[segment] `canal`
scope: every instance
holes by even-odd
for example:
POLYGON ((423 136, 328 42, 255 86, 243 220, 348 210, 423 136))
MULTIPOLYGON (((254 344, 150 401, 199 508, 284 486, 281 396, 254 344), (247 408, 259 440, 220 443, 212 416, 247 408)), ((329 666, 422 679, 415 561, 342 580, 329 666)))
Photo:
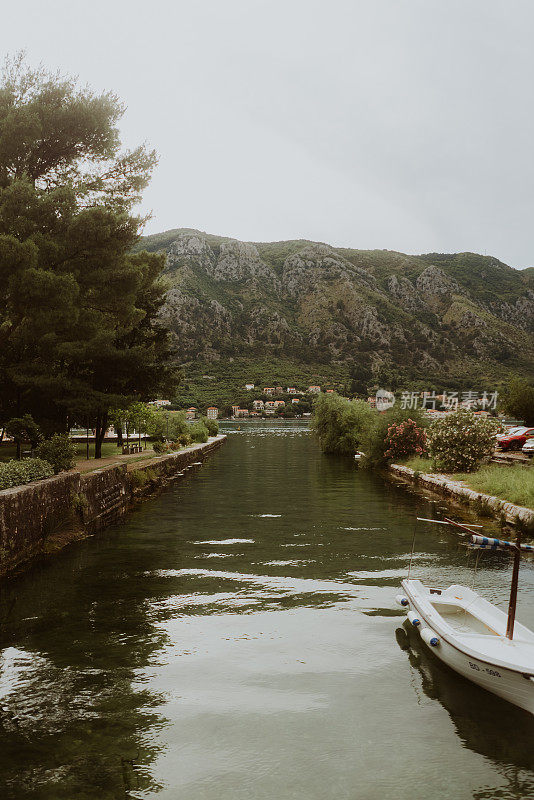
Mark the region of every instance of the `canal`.
MULTIPOLYGON (((416 514, 434 514, 433 504, 356 468, 350 462, 323 456, 304 425, 294 422, 227 424, 228 442, 199 470, 140 507, 127 521, 73 547, 2 586, 0 658, 0 797, 4 800, 99 800, 122 798, 181 800, 485 800, 534 798, 534 724, 528 715, 475 687, 444 667, 409 637, 393 600, 407 571, 416 514)), ((413 575, 440 584, 471 583, 489 599, 505 606, 510 569, 506 554, 482 554, 474 577, 473 558, 445 528, 418 528, 413 575)), ((528 563, 523 565, 518 619, 534 626, 534 571, 528 563)))

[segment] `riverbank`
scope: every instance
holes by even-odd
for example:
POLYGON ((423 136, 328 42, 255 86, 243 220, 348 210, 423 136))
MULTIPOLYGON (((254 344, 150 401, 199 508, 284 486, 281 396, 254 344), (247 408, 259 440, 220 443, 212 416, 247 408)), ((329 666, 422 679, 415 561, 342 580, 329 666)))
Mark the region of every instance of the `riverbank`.
POLYGON ((162 455, 146 455, 114 459, 112 463, 102 464, 95 468, 94 462, 84 462, 83 467, 93 467, 65 472, 44 480, 0 491, 0 577, 24 569, 37 558, 57 551, 70 543, 94 534, 121 518, 143 498, 158 492, 171 481, 184 476, 186 470, 199 466, 208 455, 224 443, 226 435, 218 435, 201 444, 196 444, 179 451, 162 455))
POLYGON ((471 505, 476 511, 492 515, 509 523, 515 525, 519 522, 529 526, 534 526, 534 509, 512 503, 498 497, 474 490, 461 480, 456 480, 451 476, 438 473, 427 473, 417 471, 407 466, 392 463, 389 467, 389 472, 396 478, 456 500, 462 503, 471 505))

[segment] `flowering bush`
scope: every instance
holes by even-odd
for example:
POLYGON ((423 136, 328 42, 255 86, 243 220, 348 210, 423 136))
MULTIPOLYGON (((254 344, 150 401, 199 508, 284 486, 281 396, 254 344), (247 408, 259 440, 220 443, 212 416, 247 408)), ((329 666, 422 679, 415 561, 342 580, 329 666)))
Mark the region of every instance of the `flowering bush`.
POLYGON ((387 459, 404 459, 414 455, 419 456, 426 454, 426 433, 416 422, 410 418, 397 423, 393 423, 388 427, 386 436, 384 440, 384 457, 387 459))
POLYGON ((53 467, 47 462, 38 458, 28 458, 21 461, 13 460, 4 463, 0 463, 0 490, 6 489, 28 483, 32 481, 49 477, 53 475, 53 467))
POLYGON ((482 460, 492 454, 495 448, 496 436, 499 429, 499 423, 491 418, 477 416, 473 412, 461 409, 433 422, 428 433, 428 447, 434 463, 434 468, 444 472, 471 472, 477 469, 482 460))

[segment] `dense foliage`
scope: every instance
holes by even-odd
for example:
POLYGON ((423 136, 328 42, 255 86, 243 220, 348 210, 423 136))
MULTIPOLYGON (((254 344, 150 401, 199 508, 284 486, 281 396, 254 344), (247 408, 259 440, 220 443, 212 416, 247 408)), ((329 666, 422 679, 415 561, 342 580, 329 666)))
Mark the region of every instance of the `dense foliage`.
POLYGON ((426 453, 426 433, 413 419, 409 418, 398 423, 392 423, 388 428, 386 436, 384 440, 384 456, 387 460, 404 459, 413 455, 420 456, 426 453))
POLYGON ((367 430, 362 441, 362 448, 364 455, 361 466, 374 468, 383 466, 390 460, 401 456, 400 449, 407 451, 405 458, 417 451, 410 447, 421 447, 426 438, 425 429, 429 426, 426 418, 420 411, 403 409, 399 406, 395 406, 384 412, 373 414, 372 424, 367 430))
POLYGON ((70 440, 68 436, 63 434, 54 434, 51 438, 41 443, 37 448, 36 453, 37 457, 49 463, 52 467, 55 474, 64 471, 72 469, 75 464, 75 458, 77 451, 76 444, 70 440))
POLYGON ((348 455, 353 455, 359 450, 361 442, 367 431, 373 424, 373 412, 366 402, 359 400, 349 400, 335 393, 323 394, 318 395, 315 405, 312 427, 323 451, 327 453, 336 453, 348 455))
POLYGON ((432 423, 428 433, 428 447, 433 460, 435 469, 444 472, 473 472, 485 458, 489 457, 493 453, 495 446, 495 437, 501 426, 495 419, 477 416, 470 411, 462 409, 432 423))
POLYGON ((513 417, 524 422, 528 426, 534 426, 534 386, 530 384, 527 380, 519 376, 513 376, 508 383, 503 400, 504 407, 507 413, 513 417))
POLYGON ((167 334, 156 319, 166 291, 160 277, 164 262, 162 255, 130 252, 138 237, 141 220, 130 213, 148 181, 156 158, 142 146, 132 151, 121 151, 117 125, 124 109, 113 94, 96 95, 86 88, 79 88, 75 80, 28 68, 20 57, 8 63, 0 83, 0 374, 0 423, 30 412, 45 432, 66 431, 67 422, 89 424, 96 429, 96 452, 99 456, 110 409, 172 390, 175 381, 167 334))
POLYGON ((17 486, 52 476, 54 473, 52 466, 47 462, 39 458, 28 458, 21 460, 14 460, 6 462, 0 462, 0 490, 17 486))

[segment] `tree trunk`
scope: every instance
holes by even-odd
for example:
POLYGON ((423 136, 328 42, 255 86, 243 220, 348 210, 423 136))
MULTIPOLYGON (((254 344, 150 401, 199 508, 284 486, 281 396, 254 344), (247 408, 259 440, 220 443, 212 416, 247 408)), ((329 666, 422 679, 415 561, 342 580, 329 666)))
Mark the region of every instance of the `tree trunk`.
POLYGON ((102 458, 102 445, 105 435, 107 429, 108 421, 108 417, 107 413, 103 413, 101 416, 100 413, 97 417, 95 433, 95 459, 99 459, 102 458))
POLYGON ((122 424, 118 424, 115 426, 115 430, 117 435, 117 447, 122 447, 123 445, 123 435, 122 424))

